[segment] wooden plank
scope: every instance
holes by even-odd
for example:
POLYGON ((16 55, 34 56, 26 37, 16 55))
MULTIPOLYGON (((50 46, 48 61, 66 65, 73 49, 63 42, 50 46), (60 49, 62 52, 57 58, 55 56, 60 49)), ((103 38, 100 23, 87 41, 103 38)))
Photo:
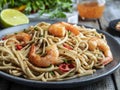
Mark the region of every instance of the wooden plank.
POLYGON ((114 77, 117 89, 120 90, 120 67, 118 70, 117 69, 113 75, 114 75, 114 77))
POLYGON ((108 23, 113 20, 116 19, 120 19, 120 13, 119 15, 120 9, 120 1, 116 0, 118 1, 111 1, 106 3, 106 6, 103 17, 100 19, 101 25, 103 30, 104 30, 108 27, 108 23))
POLYGON ((99 29, 99 25, 97 20, 84 20, 86 21, 82 20, 79 20, 79 23, 78 24, 87 26, 92 27, 98 29, 99 29))
MULTIPOLYGON (((109 2, 105 5, 107 5, 106 8, 104 15, 105 16, 101 18, 100 21, 102 25, 101 25, 103 29, 106 29, 107 28, 110 21, 115 19, 119 19, 120 17, 120 13, 119 15, 120 9, 119 10, 120 6, 120 1, 113 1, 109 2)), ((120 67, 118 70, 117 69, 113 75, 113 79, 114 78, 117 89, 120 90, 120 67)), ((116 36, 114 36, 116 40, 120 43, 120 37, 116 36)))
POLYGON ((32 87, 28 86, 15 83, 12 82, 11 87, 10 86, 9 90, 34 90, 30 88, 32 87))
POLYGON ((106 6, 105 13, 104 14, 105 18, 108 22, 115 19, 119 19, 120 17, 120 13, 119 15, 120 11, 120 1, 118 0, 113 0, 108 2, 107 1, 106 6))
POLYGON ((10 85, 9 81, 6 80, 0 77, 0 90, 8 90, 8 89, 10 85))
MULTIPOLYGON (((86 86, 80 87, 80 89, 78 90, 115 90, 115 88, 113 82, 111 78, 111 76, 108 76, 103 79, 99 81, 92 84, 90 84, 86 86)), ((77 90, 77 88, 75 89, 77 90)), ((74 90, 74 89, 73 88, 73 90, 74 90)))
POLYGON ((118 0, 114 1, 111 1, 106 3, 106 7, 104 13, 104 17, 107 22, 110 22, 111 20, 118 19, 120 18, 120 13, 119 15, 120 9, 120 1, 118 0))

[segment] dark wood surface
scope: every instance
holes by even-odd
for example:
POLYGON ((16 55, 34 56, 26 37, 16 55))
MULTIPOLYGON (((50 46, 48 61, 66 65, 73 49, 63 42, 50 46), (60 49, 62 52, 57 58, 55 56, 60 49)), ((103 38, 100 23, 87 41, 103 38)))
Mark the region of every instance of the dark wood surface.
MULTIPOLYGON (((79 23, 83 25, 94 27, 94 28, 103 30, 107 31, 107 28, 110 21, 115 19, 119 19, 120 17, 120 1, 118 0, 113 1, 115 0, 111 1, 110 1, 106 3, 106 7, 103 17, 102 16, 99 20, 83 21, 80 20, 79 23)), ((90 83, 87 85, 79 87, 76 87, 68 89, 64 89, 65 90, 120 90, 120 68, 116 70, 113 74, 109 75, 106 77, 94 83, 90 83)), ((43 90, 57 90, 52 88, 46 89, 44 89, 32 87, 19 84, 15 83, 11 81, 6 80, 0 77, 0 90, 40 90, 38 89, 43 90)), ((116 36, 114 36, 119 43, 120 41, 120 37, 116 36)), ((63 90, 63 89, 59 89, 62 90, 63 90)))

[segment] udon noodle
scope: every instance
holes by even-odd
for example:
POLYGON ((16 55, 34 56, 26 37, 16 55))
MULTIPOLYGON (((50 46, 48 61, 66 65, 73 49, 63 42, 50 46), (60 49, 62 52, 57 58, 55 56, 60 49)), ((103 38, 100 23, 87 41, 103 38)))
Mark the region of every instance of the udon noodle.
MULTIPOLYGON (((16 33, 3 36, 3 38, 1 38, 0 45, 0 70, 8 73, 15 76, 23 77, 27 79, 29 79, 41 81, 51 81, 64 80, 83 76, 92 74, 97 71, 95 70, 101 68, 102 68, 111 61, 111 60, 105 64, 103 63, 106 57, 110 57, 105 54, 106 53, 105 49, 99 47, 100 45, 93 50, 89 49, 90 46, 88 42, 93 37, 101 40, 104 41, 105 45, 107 45, 107 42, 105 37, 102 33, 98 33, 95 29, 87 28, 83 26, 72 25, 72 26, 77 28, 78 29, 80 33, 79 35, 75 35, 75 34, 68 30, 65 31, 65 35, 61 37, 53 35, 53 33, 51 34, 48 30, 51 25, 50 23, 41 22, 34 26, 31 26, 28 28, 16 33), (51 61, 49 61, 50 65, 46 66, 43 64, 38 65, 39 63, 40 62, 34 63, 35 58, 30 57, 30 55, 41 57, 43 57, 39 60, 43 59, 46 64, 49 60, 50 59, 45 57, 53 54, 48 55, 46 55, 50 53, 46 53, 46 48, 53 45, 55 45, 58 51, 54 54, 58 53, 57 60, 62 61, 59 63, 55 63, 51 61), (33 44, 36 49, 34 54, 30 54, 30 49, 31 51, 33 44), (24 38, 27 37, 31 39, 24 38)), ((55 60, 54 55, 49 58, 54 58, 50 60, 52 60, 55 60)), ((108 46, 108 50, 111 52, 109 48, 108 46)), ((52 49, 55 50, 54 46, 52 49)), ((56 32, 54 33, 58 33, 60 32, 56 32)), ((53 50, 51 53, 54 52, 53 50)))

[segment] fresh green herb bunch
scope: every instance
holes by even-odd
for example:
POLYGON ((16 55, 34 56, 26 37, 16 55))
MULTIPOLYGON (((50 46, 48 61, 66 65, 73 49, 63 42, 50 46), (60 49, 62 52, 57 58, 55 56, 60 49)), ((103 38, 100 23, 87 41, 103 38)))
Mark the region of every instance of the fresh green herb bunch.
POLYGON ((24 5, 26 6, 23 12, 26 14, 30 14, 32 13, 39 12, 40 16, 41 15, 45 13, 51 14, 50 15, 51 18, 64 18, 66 17, 65 12, 72 12, 73 8, 72 10, 72 0, 0 0, 0 10, 2 10, 6 5, 10 8, 20 7, 20 6, 24 5))

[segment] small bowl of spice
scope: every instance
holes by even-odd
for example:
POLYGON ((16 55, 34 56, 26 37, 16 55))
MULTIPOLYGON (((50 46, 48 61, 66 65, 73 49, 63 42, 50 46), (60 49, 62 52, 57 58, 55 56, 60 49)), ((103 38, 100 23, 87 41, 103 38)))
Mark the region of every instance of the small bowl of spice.
POLYGON ((108 32, 113 35, 117 35, 120 36, 120 19, 117 19, 110 21, 108 29, 108 32))
POLYGON ((118 31, 120 31, 120 21, 115 25, 115 29, 118 31))

